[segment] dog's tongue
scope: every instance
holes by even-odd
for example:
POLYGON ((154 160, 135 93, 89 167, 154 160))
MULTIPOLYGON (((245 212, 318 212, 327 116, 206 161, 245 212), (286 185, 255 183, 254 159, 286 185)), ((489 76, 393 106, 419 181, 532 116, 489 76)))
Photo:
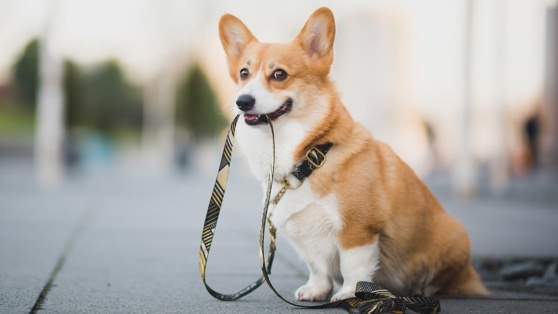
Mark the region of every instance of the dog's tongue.
POLYGON ((259 115, 249 114, 244 114, 244 118, 245 120, 254 121, 258 119, 259 119, 259 115))

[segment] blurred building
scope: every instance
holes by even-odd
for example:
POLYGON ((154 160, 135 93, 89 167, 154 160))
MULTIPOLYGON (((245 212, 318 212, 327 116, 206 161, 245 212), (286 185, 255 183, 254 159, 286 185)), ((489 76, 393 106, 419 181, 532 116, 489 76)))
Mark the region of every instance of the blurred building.
MULTIPOLYGON (((493 0, 488 1, 426 1, 419 4, 402 1, 341 4, 325 3, 334 10, 337 22, 336 51, 332 74, 345 104, 357 119, 371 130, 376 137, 387 142, 422 175, 427 174, 436 169, 450 175, 459 155, 464 135, 472 143, 468 152, 473 163, 474 181, 489 181, 499 190, 511 176, 524 174, 533 164, 530 158, 524 128, 528 120, 536 111, 544 93, 545 53, 545 18, 548 1, 517 1, 493 0), (469 115, 465 132, 459 126, 465 112, 469 115), (470 45, 465 47, 467 26, 469 27, 470 45), (470 4, 470 27, 466 14, 470 4)), ((254 32, 256 37, 268 41, 286 41, 293 37, 315 7, 289 11, 288 17, 281 15, 286 10, 263 12, 256 4, 239 7, 219 8, 215 5, 216 11, 232 12, 242 19, 254 32), (263 22, 275 19, 289 20, 286 28, 263 22)), ((223 101, 230 106, 236 93, 227 75, 224 54, 215 52, 221 48, 217 37, 212 38, 208 32, 207 56, 213 78, 220 83, 223 101)))

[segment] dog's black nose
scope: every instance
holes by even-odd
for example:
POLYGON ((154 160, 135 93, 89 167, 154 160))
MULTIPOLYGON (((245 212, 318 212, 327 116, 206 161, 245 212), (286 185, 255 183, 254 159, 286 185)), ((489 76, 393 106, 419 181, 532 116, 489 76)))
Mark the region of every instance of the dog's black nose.
POLYGON ((253 108, 255 103, 255 99, 250 95, 249 94, 245 94, 238 97, 236 103, 238 108, 243 111, 248 111, 253 108))

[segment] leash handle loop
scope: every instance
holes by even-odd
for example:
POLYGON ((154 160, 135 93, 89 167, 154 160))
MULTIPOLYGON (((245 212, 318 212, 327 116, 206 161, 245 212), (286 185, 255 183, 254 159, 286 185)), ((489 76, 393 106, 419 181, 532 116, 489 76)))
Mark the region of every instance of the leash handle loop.
MULTIPOLYGON (((211 246, 214 236, 227 185, 233 148, 233 142, 236 126, 239 116, 237 115, 231 124, 229 131, 228 131, 216 180, 212 192, 202 232, 201 243, 199 253, 199 272, 207 291, 214 297, 223 301, 234 301, 250 293, 255 290, 266 281, 263 276, 241 290, 233 294, 223 294, 212 289, 206 282, 206 271, 207 263, 211 246)), ((269 248, 271 257, 275 250, 275 245, 269 248)), ((273 260, 272 256, 268 263, 271 265, 273 260)))

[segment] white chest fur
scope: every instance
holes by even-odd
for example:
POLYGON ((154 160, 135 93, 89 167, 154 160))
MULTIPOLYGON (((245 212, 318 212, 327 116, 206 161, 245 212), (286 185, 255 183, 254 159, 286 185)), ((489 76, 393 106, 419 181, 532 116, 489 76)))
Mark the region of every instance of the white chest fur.
MULTIPOLYGON (((270 127, 267 125, 255 126, 249 126, 240 118, 237 127, 236 139, 249 164, 254 175, 261 181, 267 180, 270 171, 272 148, 272 140, 270 127)), ((283 121, 275 124, 275 148, 276 152, 275 175, 276 180, 279 180, 287 175, 290 171, 294 163, 293 154, 297 144, 301 142, 309 130, 308 126, 292 121, 283 121)))
MULTIPOLYGON (((324 272, 339 278, 339 256, 336 235, 342 226, 336 195, 332 193, 320 198, 312 189, 310 182, 306 180, 298 187, 287 191, 276 206, 270 205, 269 209, 272 216, 272 222, 278 229, 291 243, 302 259, 324 272)), ((237 140, 254 174, 262 183, 264 194, 267 188, 267 181, 270 169, 272 142, 270 129, 267 125, 256 127, 249 126, 240 120, 237 129, 237 140)), ((272 199, 283 186, 278 182, 290 173, 294 164, 293 153, 297 146, 309 132, 309 127, 291 120, 286 120, 275 125, 276 156, 275 179, 272 194, 272 199)))

